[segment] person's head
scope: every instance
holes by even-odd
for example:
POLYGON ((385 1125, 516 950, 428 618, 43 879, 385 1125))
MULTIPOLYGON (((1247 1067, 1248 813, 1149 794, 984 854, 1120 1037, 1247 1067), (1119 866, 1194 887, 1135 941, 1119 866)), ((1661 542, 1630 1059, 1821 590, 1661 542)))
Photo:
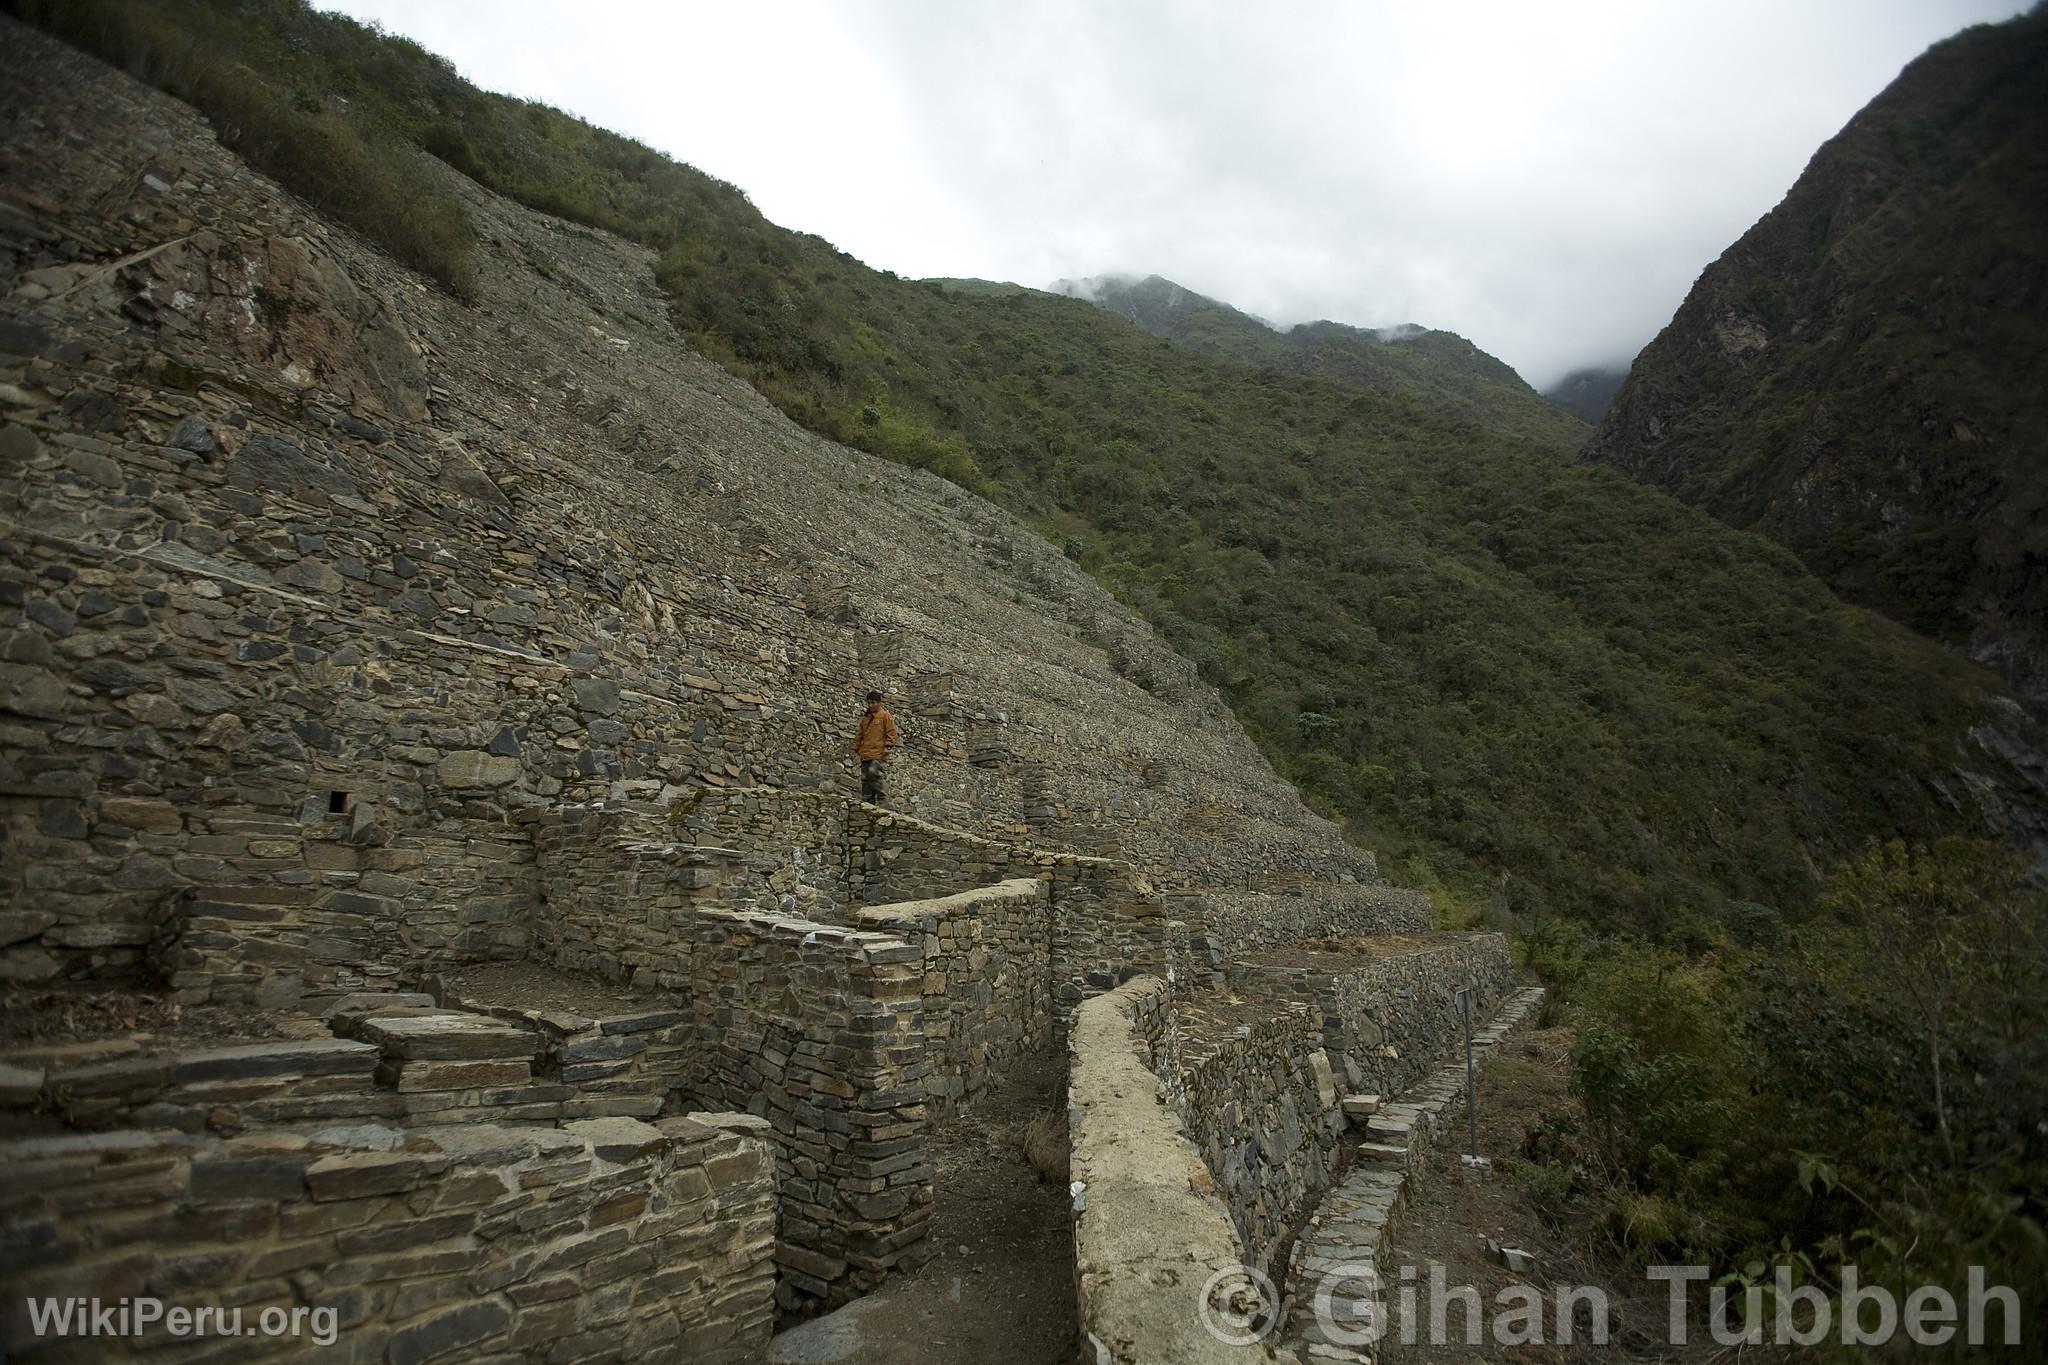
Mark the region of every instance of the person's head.
POLYGON ((882 694, 877 690, 870 690, 866 695, 866 703, 869 710, 875 709, 880 703, 882 699, 882 694))

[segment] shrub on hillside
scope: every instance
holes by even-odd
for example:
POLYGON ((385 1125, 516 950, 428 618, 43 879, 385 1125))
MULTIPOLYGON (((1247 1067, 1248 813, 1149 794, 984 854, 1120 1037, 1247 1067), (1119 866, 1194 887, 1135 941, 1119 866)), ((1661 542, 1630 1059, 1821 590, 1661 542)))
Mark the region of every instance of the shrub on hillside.
POLYGON ((281 93, 249 66, 228 60, 202 29, 178 23, 178 10, 126 0, 23 0, 16 6, 27 17, 198 108, 214 126, 223 143, 307 201, 462 298, 474 297, 477 281, 471 259, 473 237, 467 216, 452 195, 434 182, 411 145, 388 137, 368 137, 308 91, 281 93))

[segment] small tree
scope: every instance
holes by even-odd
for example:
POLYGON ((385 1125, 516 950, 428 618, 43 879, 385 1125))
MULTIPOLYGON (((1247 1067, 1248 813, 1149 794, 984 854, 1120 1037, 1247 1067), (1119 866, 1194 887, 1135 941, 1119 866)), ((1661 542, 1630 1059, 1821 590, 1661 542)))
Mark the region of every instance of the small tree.
POLYGON ((2038 896, 2025 885, 2025 861, 2007 850, 1968 840, 1948 839, 1927 847, 1875 843, 1831 878, 1827 900, 1831 909, 1870 938, 1873 953, 1857 966, 1874 985, 1908 1002, 1926 1050, 1938 1136, 1948 1162, 1956 1161, 1947 1068, 1958 1034, 1968 1025, 2015 1040, 2041 979, 2041 913, 2038 896))

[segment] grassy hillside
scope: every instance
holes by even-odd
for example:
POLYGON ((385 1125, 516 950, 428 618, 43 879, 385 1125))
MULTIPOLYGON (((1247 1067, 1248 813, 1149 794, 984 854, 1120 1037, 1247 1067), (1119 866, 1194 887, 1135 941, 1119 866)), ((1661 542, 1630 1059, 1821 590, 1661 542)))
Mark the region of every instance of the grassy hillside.
POLYGON ((1585 454, 1785 543, 1841 594, 2001 664, 2013 681, 2048 702, 2048 419, 2048 18, 2041 8, 2005 24, 1972 28, 1930 49, 1818 151, 1785 198, 1704 272, 1670 324, 1646 350, 1585 454))
MULTIPOLYGON (((677 324, 803 424, 871 451, 929 468, 1018 509, 1151 619, 1215 681, 1277 764, 1380 854, 1392 874, 1443 885, 1478 909, 1586 919, 1702 943, 1737 900, 1794 917, 1807 911, 1823 864, 1870 834, 1922 836, 1971 825, 1933 790, 1977 710, 1982 676, 1899 630, 1839 603, 1786 552, 1571 455, 1574 421, 1539 399, 1445 403, 1431 385, 1213 353, 1163 339, 1092 305, 1031 290, 968 292, 873 271, 818 239, 775 228, 732 187, 551 109, 476 91, 420 48, 291 3, 14 2, 17 10, 206 104, 226 69, 303 123, 401 167, 417 146, 518 200, 654 247, 677 324)), ((445 219, 454 202, 420 194, 410 212, 445 219)), ((289 138, 269 164, 290 183, 298 172, 289 138)), ((463 269, 509 267, 476 250, 449 256, 463 269)), ((1321 354, 1379 355, 1319 333, 1321 354)), ((375 206, 350 219, 374 236, 384 232, 375 206)))

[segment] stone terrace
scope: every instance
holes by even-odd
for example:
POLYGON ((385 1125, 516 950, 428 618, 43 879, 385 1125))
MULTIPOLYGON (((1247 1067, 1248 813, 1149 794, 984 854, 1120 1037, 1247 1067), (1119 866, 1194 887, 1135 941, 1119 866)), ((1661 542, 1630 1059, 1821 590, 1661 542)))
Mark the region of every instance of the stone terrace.
POLYGON ((0 628, 0 971, 11 1011, 160 992, 186 1012, 179 1026, 22 1041, 0 1055, 0 1159, 34 1177, 7 1194, 0 1266, 8 1287, 87 1283, 104 1296, 195 1285, 247 1304, 333 1307, 355 1354, 391 1359, 759 1359, 774 1312, 842 1304, 921 1263, 935 1196, 928 1126, 976 1102, 1013 1058, 1058 1047, 1090 1000, 1150 980, 1148 1061, 1214 1194, 1221 1248, 1262 1263, 1327 1177, 1341 1084, 1441 1050, 1440 995, 1456 982, 1505 983, 1504 960, 1458 945, 1380 969, 1260 958, 1306 939, 1426 931, 1427 901, 1394 888, 1266 766, 1217 695, 1089 578, 1005 513, 945 483, 815 439, 676 339, 644 251, 513 206, 448 173, 495 257, 474 305, 446 298, 239 163, 192 112, 0 17, 0 628), (884 810, 851 799, 846 744, 861 693, 884 687, 907 733, 884 810), (620 1006, 579 1012, 467 996, 450 982, 490 963, 570 974, 620 1006), (1264 1002, 1226 1032, 1205 989, 1264 1002))

